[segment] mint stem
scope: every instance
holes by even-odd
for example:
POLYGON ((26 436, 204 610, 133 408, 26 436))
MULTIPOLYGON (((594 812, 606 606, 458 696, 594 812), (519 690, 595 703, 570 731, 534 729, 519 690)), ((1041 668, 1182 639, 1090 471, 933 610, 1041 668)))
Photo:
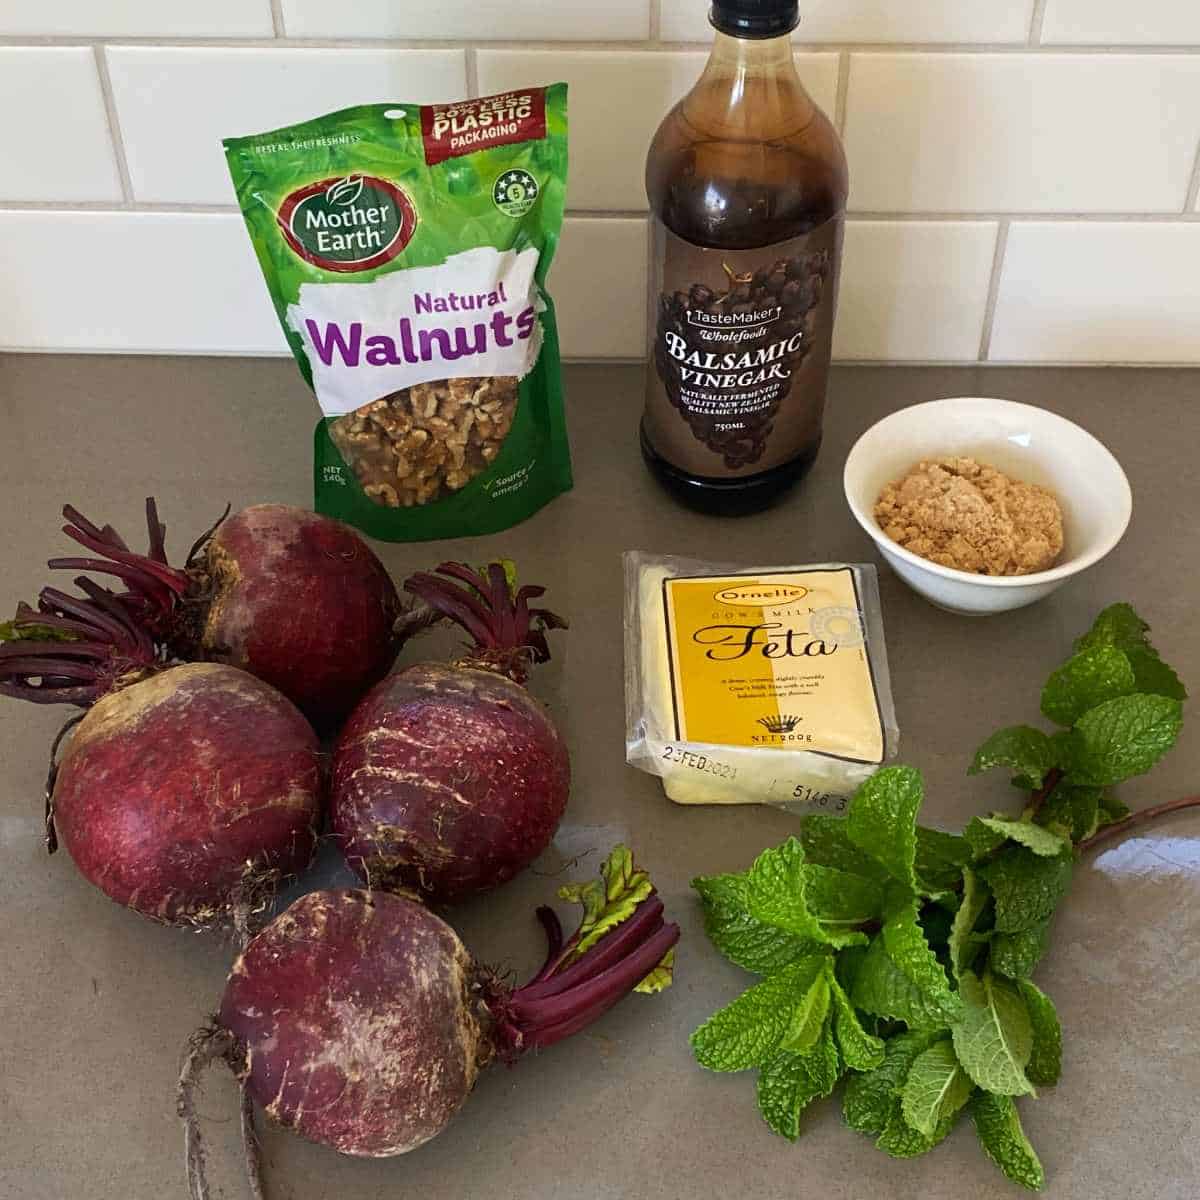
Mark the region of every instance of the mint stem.
POLYGON ((1150 823, 1169 814, 1200 806, 1200 794, 1178 799, 1138 811, 1120 821, 1101 829, 1091 837, 1080 843, 1077 848, 1081 854, 1104 842, 1142 825, 1150 823))
POLYGON ((1052 768, 1045 776, 1039 789, 1032 794, 1029 805, 1029 813, 1031 819, 1035 818, 1042 805, 1047 801, 1064 777, 1064 772, 1059 768, 1052 768))

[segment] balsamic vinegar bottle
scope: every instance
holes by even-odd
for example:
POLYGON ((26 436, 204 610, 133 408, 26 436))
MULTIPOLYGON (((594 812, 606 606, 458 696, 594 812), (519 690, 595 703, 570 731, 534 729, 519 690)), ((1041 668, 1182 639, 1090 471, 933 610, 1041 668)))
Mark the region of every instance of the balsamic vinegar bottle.
POLYGON ((644 458, 655 475, 676 497, 707 512, 730 515, 762 510, 805 475, 820 448, 849 177, 837 130, 807 94, 795 69, 789 37, 799 19, 796 0, 717 0, 709 15, 716 34, 711 56, 697 84, 665 117, 649 149, 645 176, 653 227, 650 318, 652 351, 641 437, 644 458))

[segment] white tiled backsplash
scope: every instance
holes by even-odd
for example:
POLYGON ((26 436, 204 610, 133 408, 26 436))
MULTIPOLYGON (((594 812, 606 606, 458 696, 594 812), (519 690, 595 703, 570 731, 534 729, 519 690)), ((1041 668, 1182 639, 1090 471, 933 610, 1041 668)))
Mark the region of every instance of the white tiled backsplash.
MULTIPOLYGON (((568 357, 615 359, 641 358, 647 246, 641 176, 646 144, 661 115, 699 73, 709 35, 705 0, 210 0, 62 0, 38 4, 0 0, 0 110, 5 114, 0 186, 0 349, 266 354, 286 351, 228 183, 219 141, 364 101, 433 101, 564 78, 571 86, 572 155, 569 217, 552 277, 568 357)), ((795 59, 815 98, 840 123, 852 167, 851 216, 835 352, 842 361, 1200 363, 1200 2, 1185 0, 803 0, 795 59)))

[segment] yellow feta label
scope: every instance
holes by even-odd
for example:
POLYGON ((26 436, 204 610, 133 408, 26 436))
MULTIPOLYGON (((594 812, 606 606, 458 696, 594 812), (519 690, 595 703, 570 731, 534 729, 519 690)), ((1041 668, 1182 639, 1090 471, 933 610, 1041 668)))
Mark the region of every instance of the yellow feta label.
POLYGON ((676 738, 686 742, 811 751, 866 764, 884 760, 884 732, 875 683, 864 643, 860 601, 852 569, 843 569, 663 579, 662 589, 676 738))

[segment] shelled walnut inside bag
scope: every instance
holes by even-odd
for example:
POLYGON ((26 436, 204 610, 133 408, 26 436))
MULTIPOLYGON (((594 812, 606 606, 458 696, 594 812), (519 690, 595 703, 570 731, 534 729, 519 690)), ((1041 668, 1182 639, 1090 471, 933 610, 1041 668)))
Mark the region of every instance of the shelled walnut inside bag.
POLYGON ((451 379, 417 384, 376 400, 329 423, 330 437, 373 502, 392 508, 422 505, 461 488, 494 461, 511 427, 518 402, 518 379, 512 376, 451 379))

